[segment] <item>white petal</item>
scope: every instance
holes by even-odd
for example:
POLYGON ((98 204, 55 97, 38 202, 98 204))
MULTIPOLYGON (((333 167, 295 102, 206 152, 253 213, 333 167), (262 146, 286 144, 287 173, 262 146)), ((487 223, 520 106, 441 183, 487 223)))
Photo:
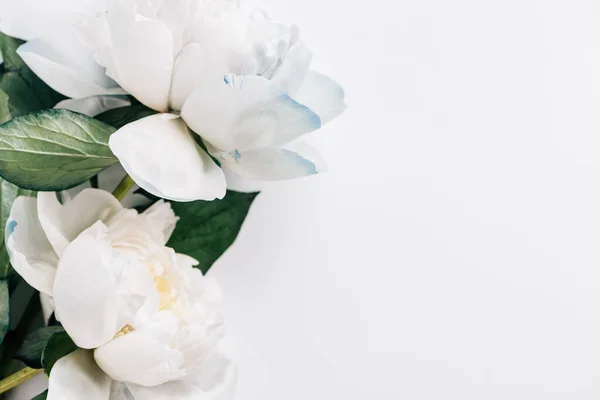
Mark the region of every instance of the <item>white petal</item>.
POLYGON ((128 382, 146 386, 152 386, 159 385, 171 380, 179 379, 186 374, 181 368, 183 358, 180 352, 171 347, 175 335, 178 328, 178 319, 169 312, 163 312, 156 315, 154 319, 149 325, 118 337, 94 351, 94 357, 99 366, 112 378, 119 381, 128 382))
POLYGON ((93 117, 106 111, 117 108, 128 106, 132 103, 126 98, 118 96, 93 96, 79 99, 68 99, 60 102, 53 108, 58 109, 65 109, 87 115, 93 117))
POLYGON ((68 29, 55 35, 32 40, 19 47, 18 53, 32 70, 45 82, 55 90, 68 97, 75 98, 80 98, 103 94, 125 94, 113 80, 106 76, 105 69, 94 60, 93 55, 77 37, 73 29, 68 29))
POLYGON ((40 300, 42 311, 43 321, 46 326, 49 322, 50 318, 54 312, 55 309, 54 300, 51 296, 43 292, 40 292, 40 300))
POLYGON ((164 22, 145 18, 138 14, 135 0, 108 0, 107 20, 111 39, 112 60, 107 66, 110 70, 110 76, 114 77, 120 85, 145 105, 156 110, 164 112, 168 111, 168 101, 173 65, 173 36, 164 22))
POLYGON ((218 354, 207 361, 200 373, 181 381, 169 382, 159 386, 152 387, 148 387, 132 384, 128 384, 129 389, 136 399, 169 400, 233 400, 235 397, 235 392, 237 381, 237 369, 235 364, 222 355, 218 354))
POLYGON ((109 400, 136 400, 130 392, 125 383, 112 380, 111 388, 109 400))
POLYGON ((112 135, 109 142, 110 148, 119 159, 124 168, 140 187, 159 197, 178 201, 211 200, 224 197, 226 191, 226 185, 223 173, 206 152, 197 145, 182 119, 172 114, 157 114, 134 122, 125 126, 112 135))
POLYGON ((276 71, 270 80, 279 85, 284 90, 292 97, 293 97, 301 86, 307 75, 312 58, 312 54, 304 43, 300 42, 292 46, 289 50, 283 62, 276 71))
POLYGON ((233 191, 249 193, 254 192, 258 192, 264 190, 268 183, 265 181, 254 180, 245 178, 229 169, 226 165, 223 165, 222 168, 226 178, 228 190, 233 190, 233 191))
POLYGON ((164 235, 164 244, 166 244, 174 230, 177 222, 179 219, 174 213, 172 209, 171 204, 163 200, 159 200, 141 214, 149 219, 164 235))
MULTIPOLYGON (((248 179, 230 169, 227 163, 223 163, 222 168, 227 181, 227 189, 240 192, 259 192, 267 188, 272 182, 265 180, 248 179)), ((295 142, 287 145, 282 149, 291 151, 297 154, 301 157, 314 165, 318 174, 327 171, 327 166, 317 149, 303 142, 295 142)))
POLYGON ((90 227, 98 221, 106 221, 123 208, 118 201, 110 192, 97 189, 84 189, 70 201, 66 201, 64 205, 60 204, 54 192, 39 192, 38 197, 38 210, 39 219, 48 239, 59 256, 63 254, 66 247, 82 232, 90 227))
POLYGON ((238 376, 238 372, 237 365, 223 353, 217 353, 208 360, 198 372, 195 377, 195 383, 206 392, 210 400, 231 400, 235 398, 235 392, 238 376))
POLYGON ((253 180, 272 181, 292 179, 317 174, 319 171, 316 164, 295 152, 281 148, 263 147, 258 147, 241 151, 225 152, 214 154, 217 159, 225 167, 244 178, 253 180))
POLYGON ((92 352, 80 349, 58 360, 54 365, 49 378, 48 400, 73 400, 77 399, 96 400, 108 400, 110 394, 111 380, 95 363, 93 357, 92 352))
POLYGON ((328 122, 343 112, 347 107, 344 101, 344 90, 340 85, 327 76, 315 71, 309 71, 302 85, 294 97, 296 101, 306 106, 319 115, 323 124, 328 122))
POLYGON ((34 288, 47 294, 51 295, 58 262, 58 258, 46 236, 38 219, 37 204, 36 198, 20 196, 14 201, 6 227, 6 246, 14 269, 34 288))
POLYGON ((65 250, 60 260, 54 286, 54 298, 57 317, 73 340, 79 347, 88 349, 95 348, 104 344, 111 340, 121 327, 118 327, 117 298, 117 284, 112 272, 113 266, 112 250, 104 237, 106 232, 106 226, 99 222, 79 235, 65 250))
POLYGON ((320 118, 306 107, 294 101, 277 85, 264 78, 256 76, 227 76, 221 80, 212 79, 202 82, 190 96, 183 107, 181 115, 191 129, 216 148, 222 151, 230 151, 252 147, 281 145, 292 141, 303 134, 320 128, 320 118))
POLYGON ((181 110, 187 99, 197 86, 204 80, 212 78, 219 79, 228 69, 228 61, 222 49, 218 47, 219 41, 207 38, 201 43, 194 42, 186 46, 179 55, 176 61, 173 73, 173 80, 170 98, 171 108, 175 110, 181 110))
POLYGON ((100 12, 105 8, 105 0, 55 0, 51 1, 43 0, 24 0, 20 1, 10 0, 0 0, 0 30, 8 35, 22 39, 29 40, 48 35, 74 22, 82 16, 82 14, 100 12))

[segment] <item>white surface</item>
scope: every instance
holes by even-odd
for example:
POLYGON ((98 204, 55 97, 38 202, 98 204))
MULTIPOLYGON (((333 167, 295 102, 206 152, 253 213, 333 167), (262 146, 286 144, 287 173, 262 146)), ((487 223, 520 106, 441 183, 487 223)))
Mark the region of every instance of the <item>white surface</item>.
POLYGON ((345 84, 350 111, 317 134, 332 171, 327 175, 273 187, 258 199, 235 247, 216 264, 213 274, 221 280, 228 297, 228 345, 238 356, 241 368, 238 400, 414 400, 597 399, 600 395, 600 8, 598 1, 470 0, 376 0, 356 2, 345 0, 256 0, 245 3, 265 7, 273 17, 299 24, 305 40, 315 50, 315 66, 345 84))
POLYGON ((228 296, 228 333, 242 363, 238 400, 385 400, 598 399, 600 394, 600 5, 597 1, 506 0, 502 1, 430 0, 386 1, 308 0, 298 1, 256 0, 276 18, 296 22, 315 55, 316 66, 345 84, 350 109, 318 134, 332 171, 327 176, 286 184, 260 196, 236 247, 215 266, 214 274, 223 282, 228 296))

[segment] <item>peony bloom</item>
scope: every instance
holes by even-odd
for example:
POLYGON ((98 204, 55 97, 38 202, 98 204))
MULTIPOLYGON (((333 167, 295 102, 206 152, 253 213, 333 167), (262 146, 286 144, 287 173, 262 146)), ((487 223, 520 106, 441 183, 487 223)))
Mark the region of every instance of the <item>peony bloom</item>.
MULTIPOLYGON (((53 88, 72 97, 82 97, 93 92, 88 83, 91 70, 104 71, 110 79, 147 106, 161 113, 126 125, 111 137, 110 146, 126 170, 141 187, 158 196, 181 201, 221 198, 225 195, 226 177, 231 187, 236 180, 265 181, 289 179, 317 173, 322 163, 313 150, 291 144, 304 134, 318 129, 345 109, 343 89, 324 74, 310 70, 311 53, 299 38, 298 30, 271 20, 261 13, 243 13, 236 1, 218 0, 106 0, 105 11, 80 20, 75 27, 81 45, 85 44, 86 52, 74 54, 60 35, 31 41, 21 47, 20 54, 32 69, 53 88), (201 137, 210 155, 197 144, 194 133, 201 137), (90 66, 90 52, 98 64, 90 66)), ((90 3, 89 10, 101 8, 98 0, 79 1, 90 3)), ((0 0, 0 4, 9 3, 13 0, 0 0)))
POLYGON ((124 209, 110 193, 95 189, 86 189, 72 199, 65 198, 62 205, 53 193, 39 193, 37 197, 18 197, 13 204, 6 228, 6 243, 13 267, 28 283, 53 300, 56 317, 80 349, 57 361, 50 375, 48 399, 136 400, 157 399, 232 399, 236 377, 235 366, 216 350, 222 335, 221 293, 218 284, 193 267, 198 262, 187 256, 176 253, 165 245, 178 220, 169 205, 161 200, 140 215, 132 209, 124 209))

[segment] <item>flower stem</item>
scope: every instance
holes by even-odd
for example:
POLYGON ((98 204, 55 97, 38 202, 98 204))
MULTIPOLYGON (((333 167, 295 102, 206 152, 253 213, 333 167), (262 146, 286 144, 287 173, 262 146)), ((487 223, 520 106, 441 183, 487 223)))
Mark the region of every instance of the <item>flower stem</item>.
POLYGON ((26 367, 0 381, 0 393, 3 393, 38 375, 43 372, 43 369, 35 369, 28 367, 26 367))
POLYGON ((133 179, 127 174, 119 184, 115 190, 114 189, 113 194, 118 201, 122 200, 129 191, 134 184, 135 183, 133 179))

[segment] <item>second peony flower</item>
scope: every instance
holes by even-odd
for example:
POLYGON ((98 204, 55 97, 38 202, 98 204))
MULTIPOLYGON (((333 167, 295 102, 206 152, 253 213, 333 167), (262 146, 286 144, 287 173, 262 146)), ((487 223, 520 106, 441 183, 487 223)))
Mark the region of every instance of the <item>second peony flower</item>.
POLYGON ((233 398, 236 378, 236 367, 219 350, 218 345, 222 335, 221 291, 217 283, 194 267, 196 260, 165 246, 178 220, 168 203, 161 200, 141 214, 134 210, 124 208, 110 193, 96 189, 85 189, 71 200, 64 192, 61 204, 55 193, 40 192, 37 197, 20 197, 15 200, 7 224, 5 239, 13 267, 30 285, 39 290, 66 331, 80 349, 61 359, 55 364, 50 375, 48 399, 84 399, 96 400, 137 399, 212 399, 227 400, 233 398))

